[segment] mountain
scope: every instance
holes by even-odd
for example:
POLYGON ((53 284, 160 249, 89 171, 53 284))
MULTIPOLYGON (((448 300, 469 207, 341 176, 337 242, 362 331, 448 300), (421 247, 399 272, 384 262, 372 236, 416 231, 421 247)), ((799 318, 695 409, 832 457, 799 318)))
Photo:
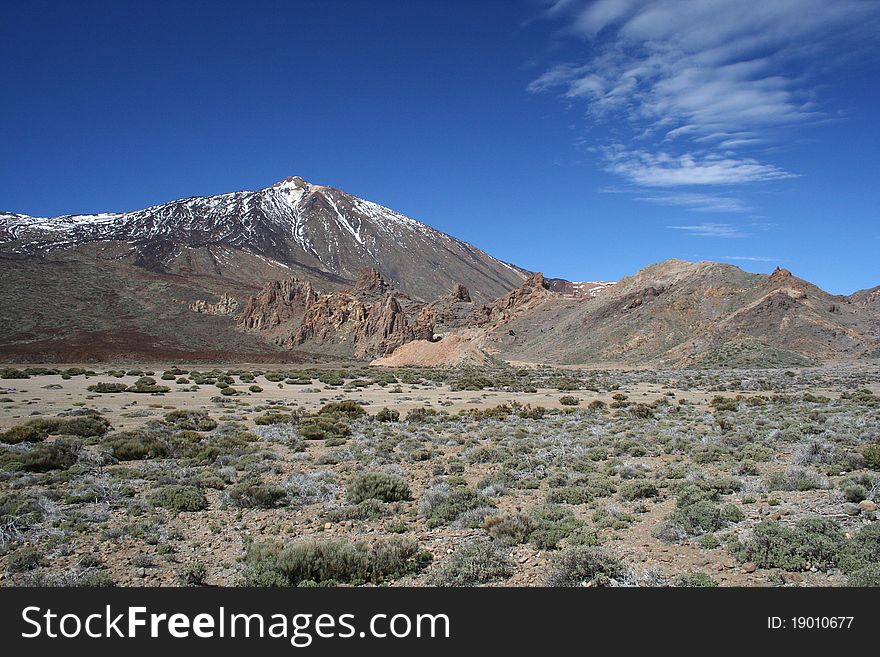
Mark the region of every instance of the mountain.
POLYGON ((665 260, 615 282, 572 282, 522 270, 401 214, 334 189, 291 177, 262 190, 185 199, 134 212, 40 218, 0 212, 0 361, 165 360, 261 361, 372 360, 392 365, 480 362, 494 356, 514 361, 562 364, 651 364, 673 366, 797 366, 823 361, 880 357, 880 286, 847 296, 832 295, 780 268, 770 275, 750 274, 730 264, 665 260))
MULTIPOLYGON (((496 259, 470 245, 387 208, 333 188, 311 184, 298 177, 291 177, 257 192, 237 192, 215 196, 187 198, 133 212, 39 218, 0 212, 0 250, 9 254, 42 255, 97 244, 106 245, 108 258, 129 260, 133 265, 158 273, 240 278, 233 270, 240 269, 242 260, 265 260, 263 264, 291 270, 292 274, 328 288, 340 289, 353 282, 360 270, 374 266, 394 287, 411 296, 428 301, 446 292, 455 283, 465 284, 478 299, 488 300, 508 291, 521 283, 527 272, 496 259)), ((245 273, 259 266, 254 262, 245 273)))
POLYGON ((374 268, 392 288, 411 299, 426 303, 443 295, 456 284, 466 285, 476 300, 485 302, 515 289, 529 273, 494 258, 475 247, 382 206, 335 189, 291 177, 262 190, 179 200, 133 212, 39 218, 13 213, 0 213, 0 302, 0 358, 62 360, 100 358, 224 358, 231 354, 261 360, 294 357, 271 337, 241 331, 234 317, 268 281, 295 278, 325 292, 353 289, 359 271, 374 268))
POLYGON ((537 293, 531 288, 528 306, 513 305, 520 309, 488 327, 481 346, 505 358, 567 364, 584 363, 662 363, 671 365, 784 366, 827 360, 861 358, 880 345, 880 294, 868 290, 848 296, 834 296, 780 268, 770 275, 752 274, 728 264, 668 260, 648 267, 598 292, 594 297, 575 299, 547 290, 537 293))

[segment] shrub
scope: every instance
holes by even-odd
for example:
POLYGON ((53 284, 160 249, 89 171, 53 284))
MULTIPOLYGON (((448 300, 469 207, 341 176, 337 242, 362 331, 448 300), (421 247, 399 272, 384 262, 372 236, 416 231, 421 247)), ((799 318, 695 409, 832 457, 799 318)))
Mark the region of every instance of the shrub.
POLYGON ((26 546, 20 548, 8 556, 7 569, 9 573, 19 573, 33 570, 44 564, 45 560, 42 552, 36 548, 31 546, 26 546))
POLYGON ((102 393, 120 393, 126 391, 128 386, 126 384, 118 382, 99 382, 99 383, 88 386, 87 390, 91 392, 102 393))
POLYGON ((338 414, 345 415, 352 419, 357 418, 366 414, 363 406, 352 400, 347 400, 338 402, 332 402, 324 405, 318 412, 319 415, 338 414))
POLYGON ((243 508, 268 509, 276 507, 286 496, 286 491, 279 487, 269 485, 255 479, 249 479, 234 485, 227 492, 230 503, 236 507, 243 508))
POLYGON ((869 445, 862 448, 862 455, 866 461, 867 467, 875 471, 880 471, 880 445, 869 445))
POLYGON ((205 582, 207 578, 207 569, 203 562, 195 562, 182 567, 178 572, 178 580, 185 586, 202 586, 205 582))
POLYGON ((248 390, 253 393, 258 393, 263 392, 263 388, 258 385, 254 384, 254 385, 249 386, 248 390))
POLYGON ((393 536, 375 541, 372 545, 362 542, 353 543, 345 539, 331 539, 323 541, 306 540, 286 545, 275 543, 257 543, 250 545, 245 556, 244 583, 249 586, 296 586, 306 584, 330 585, 343 583, 347 584, 380 583, 387 579, 398 577, 415 568, 417 564, 411 561, 416 555, 418 547, 415 540, 398 536, 393 536))
POLYGON ((104 443, 114 458, 120 461, 138 460, 167 457, 171 451, 168 443, 156 436, 140 431, 130 431, 111 434, 111 438, 104 443))
POLYGON ((619 559, 609 552, 601 548, 586 546, 574 546, 565 549, 554 558, 546 583, 550 587, 606 586, 617 582, 627 576, 627 568, 619 559))
POLYGON ((43 429, 33 425, 26 424, 14 426, 0 434, 0 441, 10 444, 16 444, 24 442, 29 442, 33 443, 43 441, 48 437, 48 433, 43 429))
POLYGON ((840 556, 840 567, 844 572, 853 573, 867 567, 880 565, 880 522, 874 522, 862 527, 847 543, 840 556))
POLYGON ((342 439, 348 436, 350 432, 349 424, 344 418, 337 415, 318 415, 320 416, 305 419, 300 424, 298 428, 300 434, 304 439, 311 440, 342 439))
POLYGON ((801 520, 792 528, 786 527, 775 521, 765 521, 755 525, 750 540, 731 542, 730 552, 742 562, 752 561, 762 568, 778 568, 789 571, 806 570, 813 566, 825 570, 834 567, 837 563, 845 541, 845 537, 837 522, 829 519, 816 517, 801 520))
POLYGON ((386 502, 393 502, 410 499, 410 489, 404 478, 379 472, 372 472, 353 476, 347 483, 347 499, 349 503, 356 504, 368 499, 374 499, 386 502))
POLYGON ((208 507, 207 501, 201 490, 193 486, 179 485, 168 485, 161 488, 149 497, 149 501, 155 506, 178 512, 185 511, 202 511, 208 507))
POLYGON ((582 527, 584 523, 576 518, 573 512, 568 508, 554 504, 548 504, 531 509, 530 517, 534 527, 529 534, 529 541, 539 549, 555 549, 559 541, 570 536, 574 532, 582 527))
POLYGON ((85 415, 77 417, 71 418, 61 422, 54 433, 68 435, 72 435, 82 437, 91 437, 102 436, 107 433, 110 427, 110 423, 103 417, 96 415, 85 415))
POLYGON ((516 544, 528 542, 530 536, 535 529, 535 524, 529 516, 519 513, 495 515, 487 516, 483 522, 483 527, 492 538, 501 544, 516 544))
POLYGON ((626 483, 621 487, 620 494, 621 498, 629 501, 657 497, 660 493, 656 485, 645 480, 635 480, 626 483))
POLYGON ((387 407, 383 407, 375 416, 377 421, 384 422, 398 422, 400 418, 400 413, 396 410, 388 409, 387 407))
POLYGON ((137 380, 134 384, 125 390, 129 392, 140 393, 163 393, 167 392, 171 389, 166 386, 156 385, 156 380, 148 376, 143 376, 137 380))
POLYGON ((332 474, 328 472, 293 473, 285 482, 285 486, 290 504, 301 506, 335 499, 339 489, 335 482, 332 474))
POLYGON ((512 566, 506 555, 496 546, 490 543, 477 543, 457 549, 442 566, 430 575, 428 581, 430 585, 443 587, 470 586, 508 578, 512 573, 512 566))
POLYGON ((206 411, 175 410, 165 415, 165 421, 180 430, 197 431, 210 431, 216 428, 218 425, 217 421, 209 417, 206 411))
POLYGON ((731 505, 720 506, 706 499, 698 500, 692 503, 683 504, 680 497, 676 508, 653 532, 654 536, 664 541, 673 542, 695 537, 722 529, 730 522, 737 522, 743 519, 744 515, 738 507, 731 505))
POLYGON ((564 406, 576 406, 580 404, 580 399, 570 395, 566 395, 559 398, 559 403, 564 406))
POLYGON ((427 521, 427 526, 431 528, 450 523, 466 512, 483 507, 495 507, 494 501, 482 494, 467 488, 460 488, 453 491, 433 501, 429 501, 426 511, 427 521))
POLYGON ((768 491, 806 491, 829 487, 828 481, 813 471, 805 468, 797 467, 791 467, 782 472, 776 472, 769 475, 766 479, 766 486, 768 491))
POLYGON ((870 565, 850 573, 847 581, 847 585, 853 587, 880 587, 880 563, 870 565))
POLYGON ((719 583, 706 573, 698 572, 678 575, 672 582, 673 586, 680 587, 717 587, 719 583))
POLYGON ((415 423, 422 422, 426 422, 438 415, 438 410, 424 407, 410 409, 407 413, 405 421, 415 423))
POLYGON ((297 418, 291 414, 285 414, 273 410, 254 418, 255 424, 259 426, 268 426, 280 424, 292 424, 296 422, 297 418))
POLYGON ((51 443, 37 445, 27 451, 21 452, 9 452, 0 456, 0 465, 9 469, 33 472, 46 472, 52 470, 64 470, 69 468, 77 462, 81 446, 78 441, 71 439, 59 439, 51 443))

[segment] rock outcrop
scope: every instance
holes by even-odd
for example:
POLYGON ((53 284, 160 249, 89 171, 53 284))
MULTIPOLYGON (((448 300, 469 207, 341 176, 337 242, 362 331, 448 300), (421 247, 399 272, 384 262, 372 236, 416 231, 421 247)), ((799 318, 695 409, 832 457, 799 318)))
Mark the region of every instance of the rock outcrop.
POLYGON ((195 312, 214 315, 226 315, 228 316, 235 315, 239 307, 238 301, 225 292, 215 304, 201 299, 193 302, 188 307, 195 312))
POLYGON ((486 305, 479 309, 475 315, 476 323, 489 324, 506 321, 526 311, 531 307, 547 298, 558 294, 550 291, 549 286, 542 273, 538 272, 528 277, 519 288, 498 299, 494 303, 486 305))
POLYGON ((267 331, 295 320, 301 320, 308 307, 318 299, 318 294, 312 287, 311 283, 292 277, 281 281, 272 281, 266 284, 257 295, 249 299, 241 316, 240 323, 243 328, 256 331, 267 331))
POLYGON ((394 292, 378 271, 371 268, 360 272, 353 290, 322 294, 314 290, 309 283, 293 279, 268 283, 260 293, 250 299, 240 319, 240 327, 272 337, 291 348, 303 346, 322 346, 335 353, 362 358, 387 355, 402 344, 417 339, 430 340, 433 336, 434 325, 433 314, 404 295, 394 292))

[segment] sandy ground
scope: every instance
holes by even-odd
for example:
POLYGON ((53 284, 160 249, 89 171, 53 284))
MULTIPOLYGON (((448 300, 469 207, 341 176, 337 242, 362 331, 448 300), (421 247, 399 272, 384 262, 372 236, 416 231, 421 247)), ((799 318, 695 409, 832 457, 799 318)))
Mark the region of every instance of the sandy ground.
MULTIPOLYGON (((133 393, 96 394, 86 389, 97 382, 121 382, 131 385, 139 377, 78 376, 65 380, 59 375, 35 376, 29 379, 0 379, 0 398, 11 401, 0 401, 0 429, 6 429, 36 415, 53 415, 76 408, 93 408, 110 420, 115 429, 129 429, 137 427, 149 418, 131 417, 132 413, 139 410, 184 408, 191 410, 217 410, 211 399, 220 395, 220 390, 208 384, 191 391, 189 385, 160 380, 161 368, 157 368, 156 382, 171 388, 170 392, 160 395, 133 393)), ((536 393, 480 391, 453 391, 447 386, 435 387, 401 384, 403 392, 395 394, 393 384, 382 388, 377 385, 351 390, 325 385, 317 381, 310 385, 292 385, 273 383, 259 376, 255 381, 264 391, 231 398, 251 406, 279 402, 315 411, 331 400, 349 399, 360 401, 371 415, 385 407, 397 410, 403 415, 412 408, 430 407, 453 412, 466 409, 489 408, 502 404, 514 402, 535 407, 560 408, 559 398, 566 395, 575 396, 583 406, 597 399, 610 404, 612 392, 596 393, 584 390, 561 392, 555 389, 539 389, 536 393)), ((700 391, 684 391, 652 384, 643 383, 626 387, 631 401, 649 403, 673 391, 676 399, 684 399, 697 404, 706 404, 712 396, 700 391)), ((236 384, 239 389, 247 392, 247 386, 236 384)))

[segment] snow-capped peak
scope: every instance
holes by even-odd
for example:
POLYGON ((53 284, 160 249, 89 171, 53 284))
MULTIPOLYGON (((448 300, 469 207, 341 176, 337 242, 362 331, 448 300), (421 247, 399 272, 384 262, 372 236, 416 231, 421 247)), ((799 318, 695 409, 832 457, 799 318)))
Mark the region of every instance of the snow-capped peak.
POLYGON ((288 177, 272 185, 272 188, 281 189, 301 189, 310 186, 309 183, 299 176, 288 176, 288 177))

